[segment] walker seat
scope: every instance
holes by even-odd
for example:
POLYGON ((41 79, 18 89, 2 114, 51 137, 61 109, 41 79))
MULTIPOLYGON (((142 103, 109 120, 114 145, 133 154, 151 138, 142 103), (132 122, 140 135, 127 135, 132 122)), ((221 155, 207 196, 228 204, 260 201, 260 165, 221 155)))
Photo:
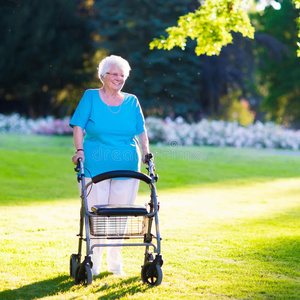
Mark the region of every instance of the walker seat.
POLYGON ((134 217, 140 216, 144 216, 148 214, 148 213, 147 209, 143 206, 139 205, 116 205, 111 204, 107 205, 96 205, 92 207, 92 211, 97 215, 102 216, 136 216, 134 217))

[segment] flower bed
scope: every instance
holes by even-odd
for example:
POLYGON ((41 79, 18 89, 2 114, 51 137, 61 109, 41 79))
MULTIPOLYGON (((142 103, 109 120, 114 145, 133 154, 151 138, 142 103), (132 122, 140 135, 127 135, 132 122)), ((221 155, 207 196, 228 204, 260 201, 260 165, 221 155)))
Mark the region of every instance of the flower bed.
POLYGON ((35 120, 29 119, 22 117, 18 114, 14 114, 7 116, 0 114, 0 133, 11 133, 34 134, 59 135, 71 134, 73 130, 69 126, 70 117, 65 117, 62 119, 56 119, 53 117, 40 118, 35 120))
MULTIPOLYGON (((175 145, 207 145, 223 147, 229 146, 236 147, 274 148, 300 150, 300 130, 291 130, 272 123, 265 123, 257 122, 247 127, 240 126, 237 122, 215 121, 209 121, 204 119, 197 123, 188 124, 180 117, 173 121, 169 117, 164 120, 152 117, 147 117, 146 122, 149 138, 152 143, 168 144, 175 145)), ((69 126, 70 117, 66 117, 62 119, 56 119, 52 117, 42 118, 34 120, 24 118, 17 114, 7 116, 0 114, 0 133, 44 134, 49 135, 64 135, 71 134, 72 130, 69 126)))
POLYGON ((270 122, 265 124, 258 122, 247 127, 240 126, 237 122, 215 121, 202 120, 198 123, 188 124, 182 118, 178 118, 174 121, 168 118, 164 120, 151 117, 146 118, 149 139, 153 142, 165 144, 192 145, 207 145, 225 147, 225 146, 236 147, 274 148, 300 150, 300 130, 290 130, 270 122))

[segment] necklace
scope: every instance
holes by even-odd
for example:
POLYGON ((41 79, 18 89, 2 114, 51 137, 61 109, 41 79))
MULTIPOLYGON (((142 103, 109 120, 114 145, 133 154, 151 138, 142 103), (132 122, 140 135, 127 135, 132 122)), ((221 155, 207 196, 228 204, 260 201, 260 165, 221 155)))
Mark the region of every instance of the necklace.
POLYGON ((118 111, 114 111, 110 108, 112 107, 116 107, 117 106, 112 106, 108 105, 107 97, 105 95, 103 90, 102 92, 102 96, 103 100, 106 100, 104 101, 103 101, 107 106, 110 112, 114 114, 118 114, 120 112, 122 105, 124 101, 119 105, 119 107, 118 111))
POLYGON ((115 112, 116 111, 111 110, 110 106, 106 103, 106 104, 108 108, 111 113, 116 114, 120 112, 122 104, 119 106, 119 110, 115 112))

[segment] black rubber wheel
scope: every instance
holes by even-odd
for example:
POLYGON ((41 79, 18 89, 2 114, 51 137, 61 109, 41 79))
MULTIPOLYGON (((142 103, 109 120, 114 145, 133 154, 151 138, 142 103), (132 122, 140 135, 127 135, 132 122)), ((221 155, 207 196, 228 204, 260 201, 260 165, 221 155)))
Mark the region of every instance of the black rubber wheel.
POLYGON ((70 276, 74 278, 75 276, 75 271, 78 263, 77 259, 77 255, 76 254, 72 254, 70 257, 70 276))
POLYGON ((163 276, 162 270, 160 265, 156 264, 154 268, 152 268, 153 264, 154 263, 148 262, 142 267, 141 273, 142 281, 147 284, 151 286, 157 286, 161 284, 163 276))
POLYGON ((82 263, 81 263, 79 264, 78 264, 75 270, 75 277, 74 275, 76 285, 82 284, 86 286, 91 284, 93 279, 91 267, 90 266, 86 264, 84 267, 84 270, 82 270, 82 263))

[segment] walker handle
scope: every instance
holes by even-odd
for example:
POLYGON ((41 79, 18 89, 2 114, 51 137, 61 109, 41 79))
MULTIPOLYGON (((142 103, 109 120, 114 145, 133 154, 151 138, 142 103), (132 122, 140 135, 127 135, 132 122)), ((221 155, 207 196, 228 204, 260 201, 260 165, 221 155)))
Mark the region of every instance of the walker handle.
POLYGON ((150 160, 153 160, 153 154, 151 153, 149 153, 145 155, 145 159, 146 163, 149 163, 150 160))
POLYGON ((149 153, 145 155, 145 160, 147 164, 148 162, 148 165, 147 169, 151 178, 153 183, 158 181, 158 176, 159 175, 155 174, 155 172, 154 155, 151 153, 149 153))
POLYGON ((77 174, 80 170, 81 168, 81 162, 83 161, 81 157, 77 159, 77 164, 75 168, 74 169, 74 170, 77 174))
POLYGON ((145 183, 150 184, 151 182, 151 178, 147 175, 139 172, 127 170, 115 170, 117 171, 112 171, 99 174, 91 178, 93 183, 97 183, 104 180, 108 179, 117 178, 123 178, 121 177, 129 178, 133 178, 144 181, 145 183))

